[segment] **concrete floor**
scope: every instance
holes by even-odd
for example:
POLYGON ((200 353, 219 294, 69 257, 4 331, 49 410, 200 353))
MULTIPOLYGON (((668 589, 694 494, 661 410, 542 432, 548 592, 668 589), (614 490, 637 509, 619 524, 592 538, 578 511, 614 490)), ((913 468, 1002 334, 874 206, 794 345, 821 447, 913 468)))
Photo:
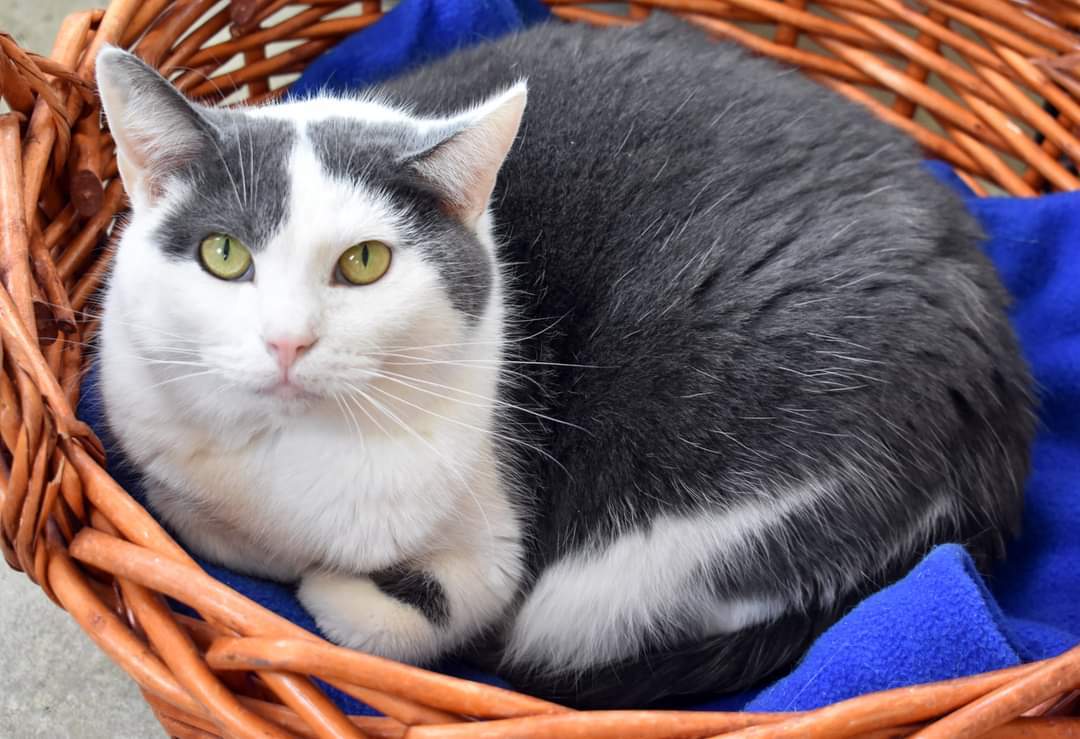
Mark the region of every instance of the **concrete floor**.
POLYGON ((29 739, 33 736, 59 739, 140 739, 163 736, 163 731, 148 709, 134 683, 98 649, 65 612, 52 604, 30 580, 0 563, 0 736, 4 739, 29 739))
MULTIPOLYGON (((0 560, 0 739, 28 739, 35 736, 56 739, 141 739, 164 735, 132 681, 98 649, 65 612, 53 605, 27 577, 11 570, 0 560)), ((100 4, 105 0, 1 0, 0 5, 0 30, 10 34, 25 48, 47 55, 60 22, 68 13, 100 4)))

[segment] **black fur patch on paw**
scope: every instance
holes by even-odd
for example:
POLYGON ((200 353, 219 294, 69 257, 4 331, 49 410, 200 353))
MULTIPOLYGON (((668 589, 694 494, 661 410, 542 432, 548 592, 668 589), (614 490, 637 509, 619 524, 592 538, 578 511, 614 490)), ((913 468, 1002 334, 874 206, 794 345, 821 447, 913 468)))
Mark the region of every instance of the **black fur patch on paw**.
POLYGON ((449 606, 445 592, 438 580, 424 571, 411 568, 407 565, 397 565, 369 574, 379 589, 388 595, 408 605, 415 607, 430 621, 437 626, 444 626, 449 620, 449 606))

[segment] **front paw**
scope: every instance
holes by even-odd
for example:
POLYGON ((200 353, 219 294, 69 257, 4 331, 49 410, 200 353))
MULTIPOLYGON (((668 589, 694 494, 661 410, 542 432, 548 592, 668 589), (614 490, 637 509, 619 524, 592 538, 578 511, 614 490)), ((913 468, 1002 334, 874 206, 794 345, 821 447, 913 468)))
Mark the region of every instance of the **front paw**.
POLYGON ((299 600, 315 619, 321 631, 333 642, 383 657, 416 664, 429 662, 439 656, 441 648, 438 630, 419 609, 386 594, 368 576, 353 576, 330 573, 310 573, 302 579, 298 592, 299 600))

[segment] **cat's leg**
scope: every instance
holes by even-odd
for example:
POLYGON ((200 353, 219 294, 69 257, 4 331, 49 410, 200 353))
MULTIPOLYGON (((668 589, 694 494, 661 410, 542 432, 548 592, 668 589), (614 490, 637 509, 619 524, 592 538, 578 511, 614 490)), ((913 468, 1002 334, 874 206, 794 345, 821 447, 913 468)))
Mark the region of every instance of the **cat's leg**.
POLYGON ((309 573, 301 581, 298 598, 315 619, 321 631, 333 642, 374 654, 408 662, 421 663, 441 653, 446 640, 441 633, 447 617, 445 593, 437 582, 422 570, 411 570, 408 578, 413 584, 407 591, 411 600, 402 599, 383 590, 371 576, 318 572, 309 573))
POLYGON ((487 502, 483 516, 465 515, 445 536, 438 549, 410 562, 361 575, 314 571, 304 576, 297 594, 324 633, 336 643, 405 662, 426 663, 463 645, 466 641, 497 622, 517 593, 523 569, 519 526, 508 504, 487 502))
POLYGON ((428 662, 456 648, 498 619, 512 599, 518 587, 519 566, 504 567, 502 563, 515 561, 512 552, 501 553, 502 561, 490 560, 478 547, 440 553, 416 564, 400 565, 367 575, 313 572, 303 577, 298 594, 300 600, 315 618, 321 630, 334 642, 378 655, 415 663, 428 662))

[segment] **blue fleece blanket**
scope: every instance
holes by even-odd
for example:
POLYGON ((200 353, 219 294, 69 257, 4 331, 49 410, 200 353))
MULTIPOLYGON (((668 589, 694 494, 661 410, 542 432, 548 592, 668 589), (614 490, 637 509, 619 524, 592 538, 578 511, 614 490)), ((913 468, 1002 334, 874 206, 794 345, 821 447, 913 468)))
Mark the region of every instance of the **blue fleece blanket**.
MULTIPOLYGON (((972 196, 947 167, 931 164, 937 174, 958 189, 990 235, 986 249, 1016 301, 1011 316, 1040 388, 1042 422, 1028 485, 1024 535, 1012 546, 1009 557, 988 582, 981 579, 961 546, 938 546, 900 582, 870 597, 819 638, 791 674, 757 690, 716 699, 701 708, 762 711, 810 709, 866 692, 977 673, 1055 655, 1080 642, 1080 499, 1080 193, 1030 199, 980 199, 972 196)), ((378 23, 358 33, 315 62, 293 88, 294 95, 329 89, 349 92, 480 39, 493 37, 543 18, 546 12, 533 0, 405 0, 378 23)), ((318 631, 289 586, 251 579, 206 564, 209 573, 307 629, 318 631)), ((84 389, 81 415, 105 436, 92 372, 84 389)), ((457 663, 441 666, 446 672, 498 684, 496 680, 457 663)), ((327 689, 346 711, 371 713, 350 698, 327 689)), ((137 480, 120 466, 112 471, 121 483, 138 494, 137 480)))

